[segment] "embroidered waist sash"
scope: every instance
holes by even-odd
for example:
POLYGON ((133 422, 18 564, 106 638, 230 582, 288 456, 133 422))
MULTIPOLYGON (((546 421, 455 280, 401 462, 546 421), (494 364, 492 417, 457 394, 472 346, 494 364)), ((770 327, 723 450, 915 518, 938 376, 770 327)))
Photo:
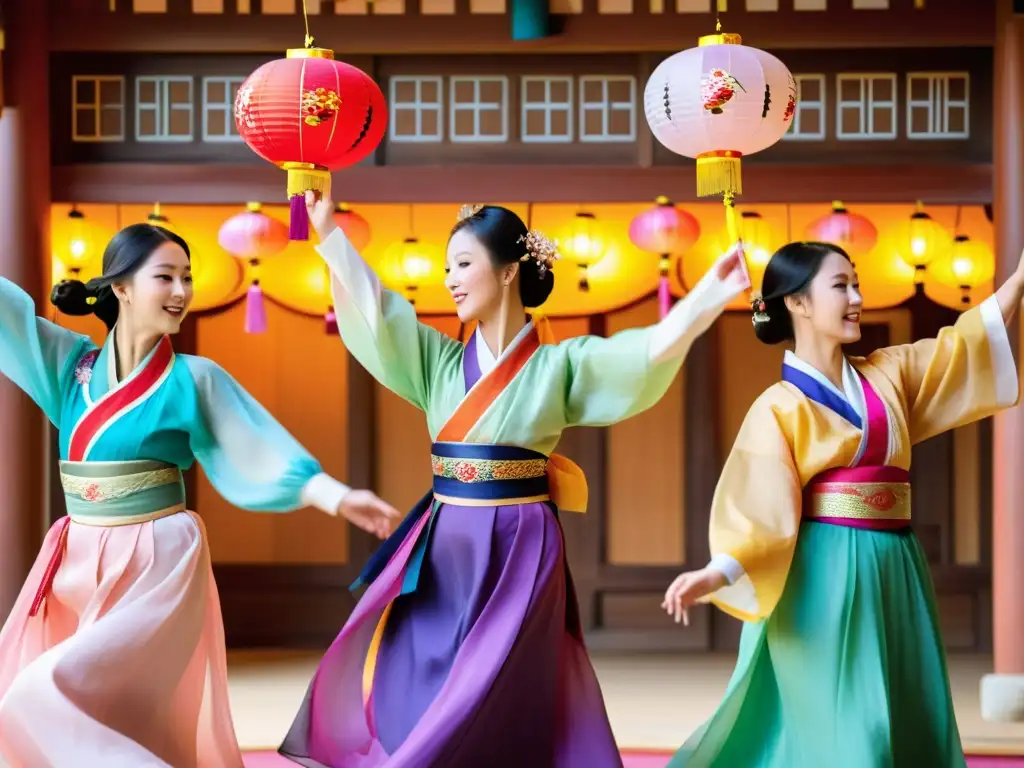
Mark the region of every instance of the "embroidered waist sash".
POLYGON ((108 527, 144 523, 184 511, 186 507, 184 483, 180 470, 175 466, 156 461, 95 462, 60 461, 60 474, 68 515, 63 521, 53 553, 45 571, 29 612, 31 617, 37 613, 50 589, 63 557, 70 522, 87 525, 108 527))
POLYGON ((545 501, 550 499, 547 469, 548 457, 543 454, 517 446, 472 444, 468 443, 434 443, 432 447, 433 495, 437 501, 465 506, 494 506, 545 501))
POLYGON ((430 513, 432 517, 417 542, 403 577, 402 595, 415 591, 433 527, 433 515, 441 503, 467 506, 490 507, 557 500, 557 474, 551 470, 553 457, 517 446, 438 442, 432 445, 433 488, 416 505, 395 531, 370 558, 350 590, 372 583, 384 568, 424 514, 430 513))
POLYGON ((185 510, 185 488, 180 470, 175 466, 156 461, 92 462, 61 461, 60 474, 69 517, 76 523, 100 526, 126 525, 152 520, 185 510))
POLYGON ((911 520, 911 489, 908 471, 887 465, 849 468, 837 468, 820 473, 807 484, 804 493, 803 515, 805 519, 837 525, 875 530, 892 530, 909 527, 911 520))

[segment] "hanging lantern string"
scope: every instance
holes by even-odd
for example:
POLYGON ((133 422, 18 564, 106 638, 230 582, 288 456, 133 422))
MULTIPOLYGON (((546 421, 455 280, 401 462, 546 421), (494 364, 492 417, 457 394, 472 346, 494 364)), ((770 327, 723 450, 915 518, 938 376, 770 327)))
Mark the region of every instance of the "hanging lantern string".
POLYGON ((955 219, 954 226, 954 236, 960 235, 961 219, 962 209, 962 205, 958 205, 956 209, 955 219))
POLYGON ((313 47, 314 39, 309 32, 309 26, 306 0, 302 0, 302 7, 305 30, 305 36, 304 47, 308 49, 313 47))

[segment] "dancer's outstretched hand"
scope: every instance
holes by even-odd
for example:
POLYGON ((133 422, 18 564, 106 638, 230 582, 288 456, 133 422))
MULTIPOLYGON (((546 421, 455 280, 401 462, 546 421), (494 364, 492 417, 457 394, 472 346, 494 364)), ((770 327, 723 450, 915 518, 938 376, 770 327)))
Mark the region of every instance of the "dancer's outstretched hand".
POLYGON ((688 608, 693 606, 696 602, 724 586, 727 582, 726 576, 716 569, 709 567, 700 570, 682 573, 671 584, 666 591, 662 606, 670 616, 674 617, 676 623, 682 622, 688 625, 688 608))
POLYGON ((346 494, 338 507, 337 514, 343 517, 356 526, 383 539, 388 537, 401 516, 399 512, 370 491, 355 489, 346 494))

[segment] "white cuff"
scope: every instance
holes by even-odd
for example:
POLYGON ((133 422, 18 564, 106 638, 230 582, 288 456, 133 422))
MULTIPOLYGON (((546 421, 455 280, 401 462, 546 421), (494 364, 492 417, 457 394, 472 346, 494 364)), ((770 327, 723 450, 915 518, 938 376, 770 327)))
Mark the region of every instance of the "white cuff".
POLYGON ((309 480, 301 491, 301 499, 303 506, 312 506, 332 515, 337 514, 341 502, 351 489, 344 484, 325 473, 320 473, 309 480))
POLYGON ((725 554, 719 554, 712 557, 707 567, 718 571, 723 574, 730 585, 735 584, 745 573, 743 567, 736 559, 729 555, 725 554))
POLYGON ((1015 405, 1019 396, 1019 386, 1017 366, 1015 362, 1003 317, 996 296, 992 295, 980 305, 979 309, 988 338, 991 361, 995 383, 996 402, 999 407, 1009 407, 1015 405))

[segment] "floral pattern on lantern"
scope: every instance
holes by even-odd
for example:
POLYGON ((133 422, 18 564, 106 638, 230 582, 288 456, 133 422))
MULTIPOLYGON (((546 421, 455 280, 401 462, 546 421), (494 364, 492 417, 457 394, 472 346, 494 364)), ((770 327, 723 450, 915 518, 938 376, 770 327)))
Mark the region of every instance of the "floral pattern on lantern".
POLYGON ((288 175, 287 192, 291 207, 289 237, 293 240, 308 240, 308 220, 304 198, 308 189, 330 195, 330 173, 360 162, 376 149, 385 134, 387 109, 383 95, 375 82, 364 72, 350 65, 334 60, 334 52, 327 49, 309 47, 288 50, 286 57, 262 65, 245 80, 236 96, 234 112, 237 127, 243 139, 256 154, 286 171, 288 175))
POLYGON ((659 255, 659 276, 658 293, 659 311, 662 318, 667 314, 671 306, 670 273, 670 263, 673 256, 683 256, 700 238, 700 223, 694 216, 676 207, 666 196, 657 197, 656 206, 636 216, 630 224, 628 234, 632 243, 641 250, 659 255))
POLYGON ((246 312, 244 329, 246 333, 264 333, 267 329, 265 302, 258 275, 261 260, 277 255, 287 247, 289 240, 287 227, 281 222, 264 214, 259 203, 250 203, 245 211, 230 218, 221 227, 218 233, 218 241, 221 247, 237 259, 248 262, 252 281, 246 295, 246 312))

